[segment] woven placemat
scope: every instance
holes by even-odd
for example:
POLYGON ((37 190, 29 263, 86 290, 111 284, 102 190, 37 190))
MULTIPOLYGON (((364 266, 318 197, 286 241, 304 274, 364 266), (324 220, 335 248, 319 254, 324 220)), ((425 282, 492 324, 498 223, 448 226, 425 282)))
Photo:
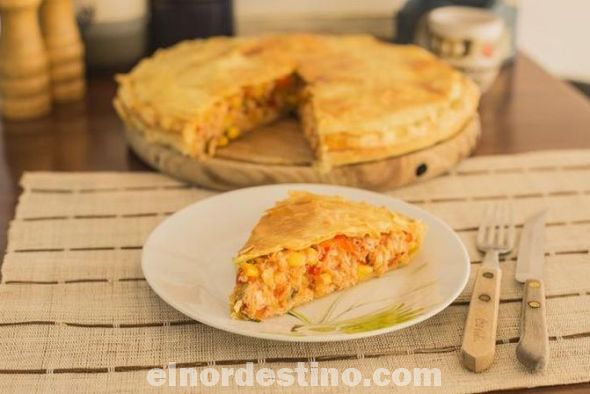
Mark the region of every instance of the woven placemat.
MULTIPOLYGON (((517 223, 542 207, 549 207, 546 253, 547 318, 552 362, 546 372, 534 374, 524 370, 514 356, 519 334, 521 286, 514 281, 515 254, 508 256, 502 266, 504 270, 498 328, 498 344, 495 364, 486 372, 476 375, 461 368, 458 355, 472 282, 452 305, 431 320, 405 330, 368 339, 326 344, 286 343, 253 339, 219 331, 189 319, 160 300, 149 288, 139 267, 142 242, 158 223, 180 208, 214 194, 154 173, 26 173, 21 182, 23 189, 8 236, 8 249, 4 258, 0 288, 0 391, 130 392, 151 389, 146 380, 147 370, 172 362, 201 368, 210 365, 240 366, 249 361, 277 368, 315 359, 323 367, 356 367, 369 377, 376 368, 440 368, 443 382, 437 392, 470 392, 590 381, 590 150, 541 152, 521 155, 480 157, 465 161, 449 175, 387 193, 423 207, 448 222, 456 230, 467 246, 475 268, 482 258, 474 247, 474 236, 483 210, 490 201, 510 199, 515 207, 517 223)), ((315 392, 342 392, 349 388, 316 387, 315 392)), ((213 387, 211 391, 232 392, 236 387, 213 387)), ((378 388, 355 388, 373 393, 378 388)), ((287 391, 310 390, 293 386, 287 391)), ((264 391, 286 389, 274 386, 264 391)), ((406 387, 410 392, 421 388, 406 387)))

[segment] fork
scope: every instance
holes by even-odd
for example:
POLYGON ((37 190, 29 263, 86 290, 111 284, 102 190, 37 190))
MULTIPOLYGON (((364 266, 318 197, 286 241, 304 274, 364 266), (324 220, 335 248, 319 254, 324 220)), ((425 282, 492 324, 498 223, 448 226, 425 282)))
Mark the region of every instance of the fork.
POLYGON ((488 368, 494 360, 496 343, 496 334, 500 294, 500 287, 502 274, 499 262, 499 257, 510 252, 513 248, 515 235, 512 209, 506 204, 502 205, 496 204, 487 208, 477 234, 476 245, 479 251, 484 252, 485 256, 475 278, 475 282, 468 312, 461 350, 461 358, 465 367, 474 372, 480 372, 488 368))

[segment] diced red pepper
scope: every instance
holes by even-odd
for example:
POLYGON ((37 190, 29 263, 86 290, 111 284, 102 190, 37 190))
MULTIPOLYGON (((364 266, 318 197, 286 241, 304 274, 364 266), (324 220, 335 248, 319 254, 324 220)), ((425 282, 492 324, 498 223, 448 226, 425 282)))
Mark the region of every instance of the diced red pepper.
POLYGON ((282 294, 285 290, 285 286, 279 286, 274 289, 273 293, 275 297, 281 297, 282 294))
POLYGON ((356 250, 352 241, 343 235, 339 235, 328 241, 323 242, 320 246, 328 250, 333 247, 334 247, 347 252, 352 253, 356 250))
POLYGON ((318 276, 321 272, 321 268, 316 265, 312 266, 308 266, 307 268, 307 272, 311 275, 314 276, 318 276))

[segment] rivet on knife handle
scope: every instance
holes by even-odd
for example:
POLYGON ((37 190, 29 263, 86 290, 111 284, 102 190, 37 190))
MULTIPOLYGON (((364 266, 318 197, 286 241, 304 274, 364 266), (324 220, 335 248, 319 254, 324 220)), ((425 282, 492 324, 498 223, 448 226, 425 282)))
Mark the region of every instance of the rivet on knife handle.
POLYGON ((545 299, 544 285, 542 280, 530 279, 525 282, 522 307, 521 322, 521 331, 520 340, 517 346, 516 352, 518 360, 526 367, 531 370, 536 371, 544 369, 548 361, 549 356, 548 339, 546 324, 545 299))
POLYGON ((475 372, 480 372, 488 368, 494 360, 496 344, 496 332, 498 316, 501 276, 500 268, 480 267, 478 271, 469 308, 465 329, 461 351, 461 355, 464 366, 468 369, 475 372))

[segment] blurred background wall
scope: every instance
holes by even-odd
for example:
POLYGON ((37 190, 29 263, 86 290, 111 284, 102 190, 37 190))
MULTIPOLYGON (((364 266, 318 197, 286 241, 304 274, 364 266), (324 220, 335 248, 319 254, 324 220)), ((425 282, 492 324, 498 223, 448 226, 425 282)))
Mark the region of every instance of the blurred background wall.
POLYGON ((564 79, 577 80, 590 83, 590 0, 519 0, 520 8, 518 30, 518 40, 520 48, 540 63, 548 70, 564 79))

